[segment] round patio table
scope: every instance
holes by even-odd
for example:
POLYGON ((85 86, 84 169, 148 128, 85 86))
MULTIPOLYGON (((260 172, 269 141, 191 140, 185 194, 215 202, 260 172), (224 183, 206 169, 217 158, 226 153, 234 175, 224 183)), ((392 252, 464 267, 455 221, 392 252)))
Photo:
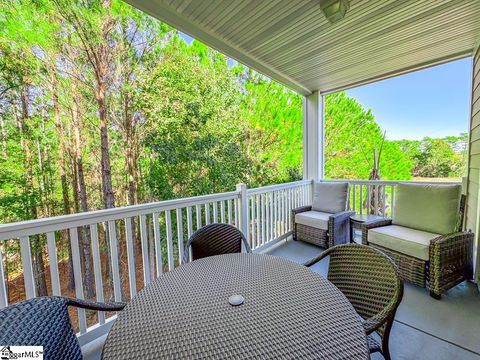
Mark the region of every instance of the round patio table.
POLYGON ((103 359, 310 359, 370 359, 365 333, 360 320, 354 309, 342 293, 330 282, 318 274, 303 266, 282 258, 259 254, 230 254, 204 258, 183 265, 159 277, 139 293, 119 314, 107 338, 102 355, 103 359))

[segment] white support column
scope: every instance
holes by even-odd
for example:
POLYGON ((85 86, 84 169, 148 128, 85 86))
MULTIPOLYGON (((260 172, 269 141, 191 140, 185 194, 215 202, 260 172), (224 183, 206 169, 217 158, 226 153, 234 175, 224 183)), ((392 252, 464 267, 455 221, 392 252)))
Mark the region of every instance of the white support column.
POLYGON ((304 97, 303 108, 303 175, 304 179, 312 179, 316 181, 320 180, 324 178, 324 125, 325 121, 324 96, 317 91, 309 95, 304 97))

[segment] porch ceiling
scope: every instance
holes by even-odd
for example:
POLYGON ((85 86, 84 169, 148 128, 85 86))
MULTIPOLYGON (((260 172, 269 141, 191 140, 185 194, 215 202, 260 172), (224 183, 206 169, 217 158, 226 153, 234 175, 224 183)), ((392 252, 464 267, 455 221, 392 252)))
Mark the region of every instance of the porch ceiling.
POLYGON ((332 26, 321 12, 318 0, 271 0, 267 1, 249 0, 125 0, 136 7, 219 50, 223 53, 304 94, 317 90, 325 93, 377 80, 471 55, 480 35, 480 0, 350 0, 351 5, 344 19, 332 26))

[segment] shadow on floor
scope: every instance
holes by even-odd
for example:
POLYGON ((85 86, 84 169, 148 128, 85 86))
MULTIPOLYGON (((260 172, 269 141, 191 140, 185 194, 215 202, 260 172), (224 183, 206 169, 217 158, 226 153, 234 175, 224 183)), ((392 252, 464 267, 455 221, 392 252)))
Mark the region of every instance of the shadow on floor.
MULTIPOLYGON (((447 292, 440 301, 431 298, 426 290, 410 284, 405 284, 405 291, 403 300, 397 312, 396 319, 392 330, 390 343, 392 359, 407 360, 480 360, 480 297, 477 286, 471 283, 463 283, 447 292)), ((291 240, 280 243, 264 252, 272 255, 284 257, 301 264, 323 252, 321 248, 306 243, 291 240)), ((311 268, 326 277, 328 267, 328 258, 311 268)), ((375 360, 383 358, 377 354, 371 357, 375 360)))

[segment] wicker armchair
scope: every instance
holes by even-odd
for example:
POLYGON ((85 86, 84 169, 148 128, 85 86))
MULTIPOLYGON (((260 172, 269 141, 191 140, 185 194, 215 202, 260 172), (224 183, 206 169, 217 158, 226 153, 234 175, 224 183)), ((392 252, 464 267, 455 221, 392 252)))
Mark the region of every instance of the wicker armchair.
POLYGON ((189 259, 190 249, 191 248, 192 261, 194 260, 210 256, 232 253, 240 253, 242 249, 241 247, 243 242, 246 252, 251 252, 250 246, 248 244, 245 237, 242 232, 232 225, 220 223, 213 223, 205 226, 195 232, 187 242, 183 256, 182 263, 187 263, 189 259))
POLYGON ((124 307, 125 303, 113 303, 109 304, 57 296, 41 297, 31 299, 12 305, 0 310, 0 344, 12 346, 43 346, 45 359, 57 359, 82 360, 82 355, 80 346, 71 324, 68 312, 68 306, 73 306, 85 309, 104 311, 121 311, 124 307))
POLYGON ((403 282, 393 261, 379 251, 367 246, 356 244, 347 244, 331 247, 317 257, 307 262, 304 266, 311 266, 328 256, 330 257, 329 268, 327 277, 349 300, 362 318, 368 341, 370 352, 381 352, 386 360, 390 360, 389 345, 389 337, 396 311, 403 297, 403 282))
POLYGON ((397 187, 393 218, 367 222, 362 225, 362 243, 376 248, 383 252, 395 261, 404 280, 424 288, 428 287, 433 298, 440 299, 442 294, 451 288, 464 281, 472 278, 473 238, 473 233, 466 231, 462 231, 465 205, 465 196, 460 194, 460 186, 455 190, 454 186, 439 185, 435 186, 413 185, 401 185, 397 187), (450 231, 443 230, 432 222, 436 215, 445 217, 448 211, 447 207, 440 204, 432 204, 433 199, 442 198, 442 192, 448 191, 458 191, 458 200, 453 199, 449 210, 454 212, 450 216, 450 231), (412 201, 401 195, 404 191, 411 196, 409 187, 420 187, 413 196, 421 199, 414 209, 408 208, 405 202, 412 201), (406 220, 399 214, 407 212, 416 223, 408 223, 409 227, 404 225, 406 220), (432 200, 427 200, 424 196, 430 196, 432 200), (440 187, 440 194, 435 193, 440 187), (424 216, 430 216, 427 221, 424 216), (426 192, 424 195, 418 191, 426 192))
POLYGON ((314 196, 312 205, 296 208, 292 210, 293 232, 293 239, 310 243, 325 248, 340 244, 348 243, 350 235, 350 218, 355 212, 345 210, 348 208, 348 196, 349 184, 345 182, 320 182, 314 184, 314 196))

